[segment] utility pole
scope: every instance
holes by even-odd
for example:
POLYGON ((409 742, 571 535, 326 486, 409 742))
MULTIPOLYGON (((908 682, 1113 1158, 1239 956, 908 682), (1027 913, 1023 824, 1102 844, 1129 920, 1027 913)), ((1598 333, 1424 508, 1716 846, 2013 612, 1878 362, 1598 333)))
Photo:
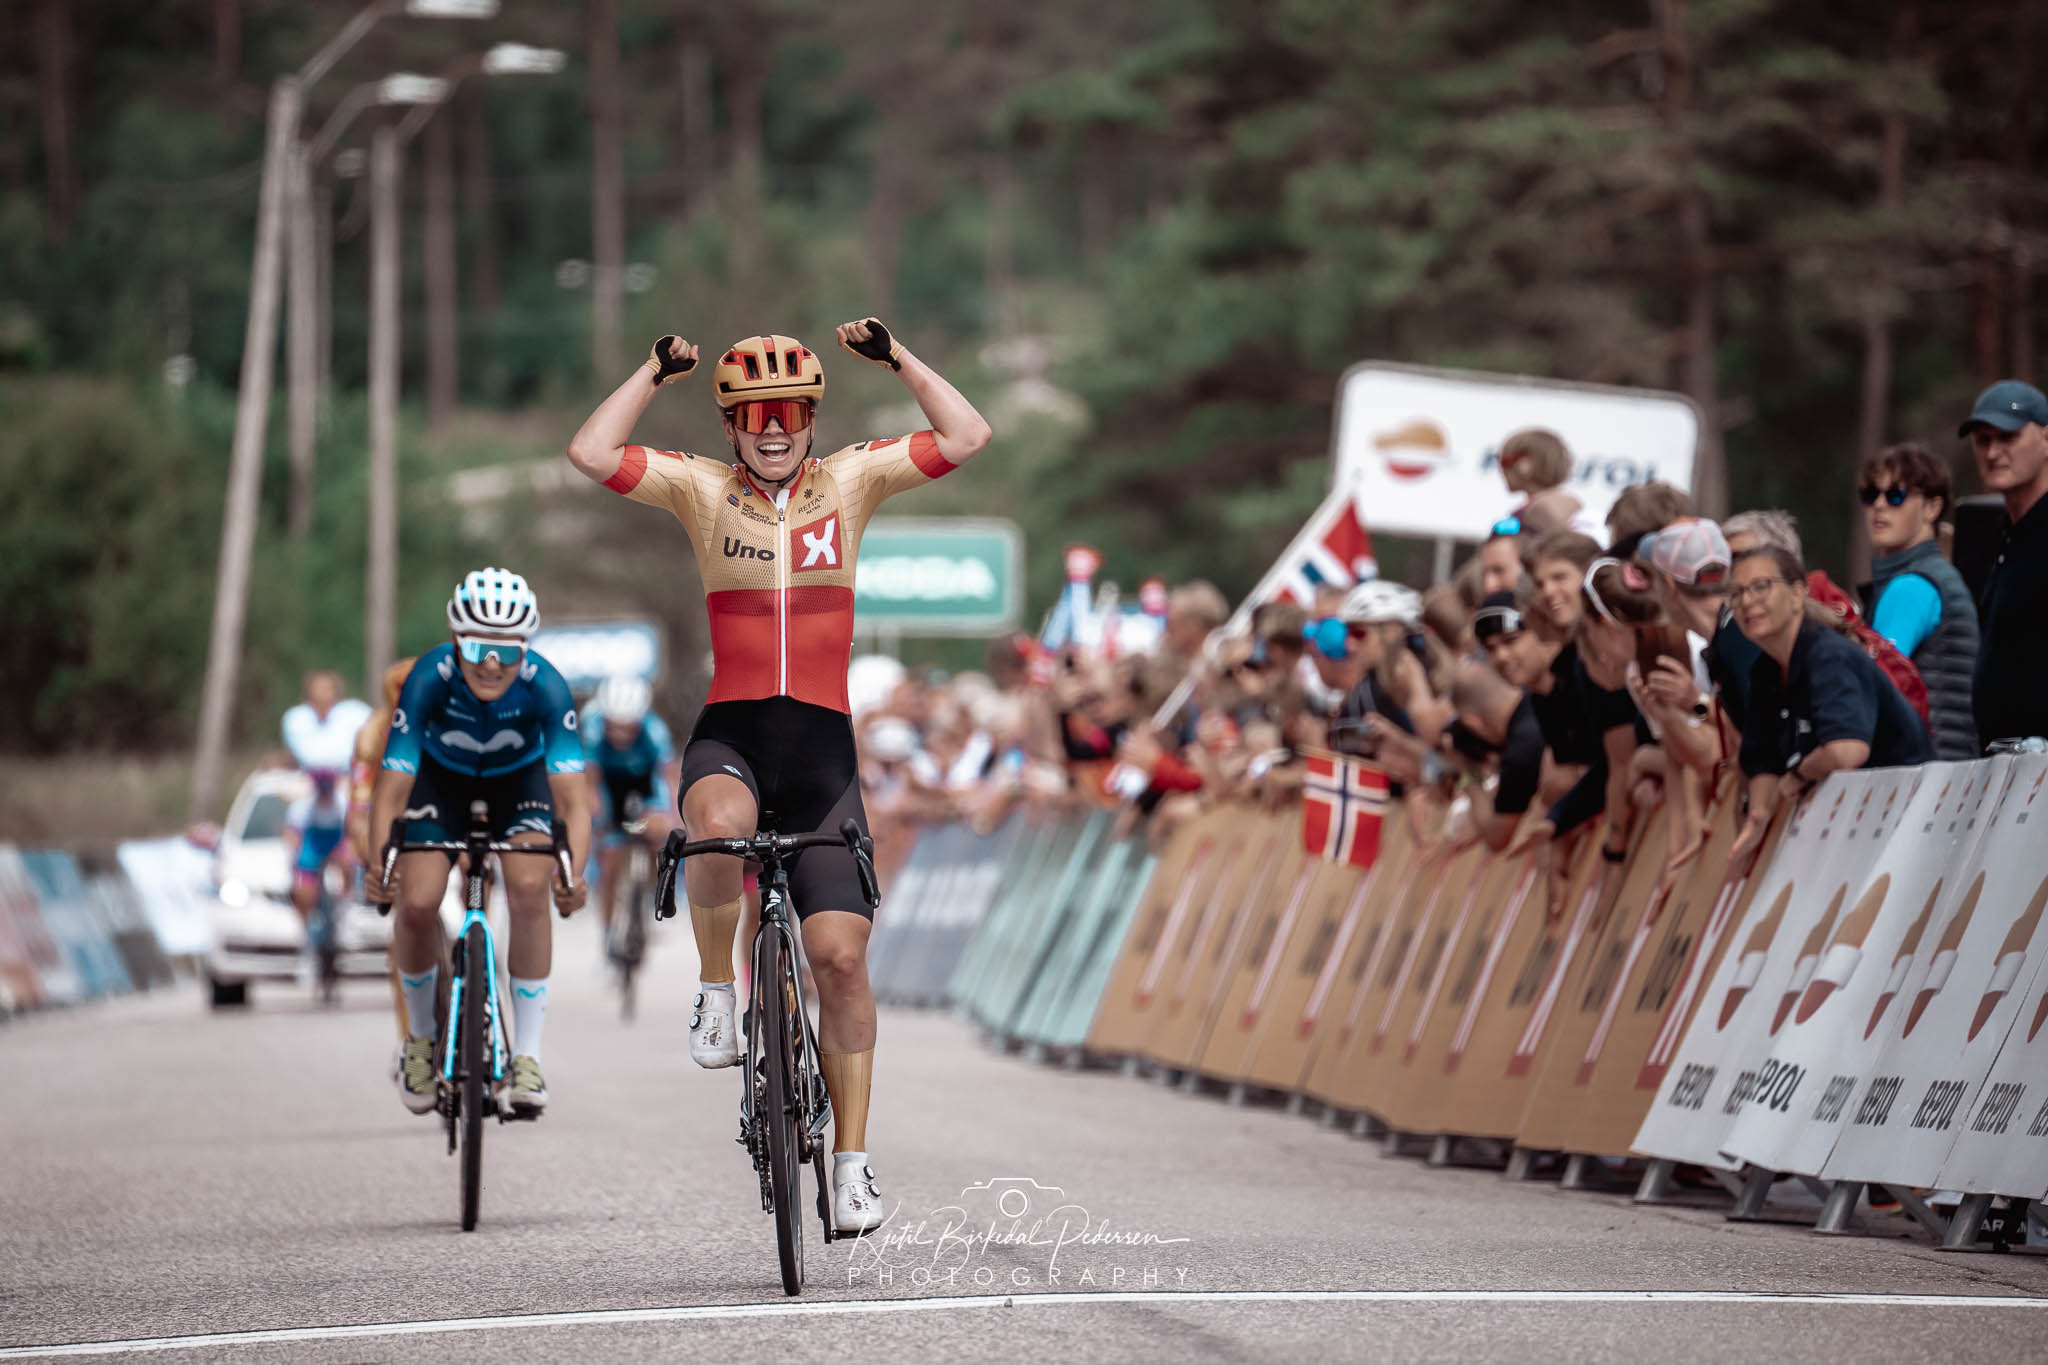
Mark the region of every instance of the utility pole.
POLYGON ((270 386, 272 382, 280 285, 287 153, 293 141, 301 108, 302 88, 297 78, 283 77, 272 88, 259 200, 256 247, 217 573, 217 583, 199 719, 198 743, 188 819, 197 822, 215 813, 223 772, 227 733, 240 664, 270 386))
POLYGON ((397 541, 396 492, 396 438, 400 337, 399 152, 397 130, 387 122, 373 134, 370 167, 371 196, 371 269, 368 367, 370 430, 368 513, 369 525, 365 604, 365 677, 375 681, 394 658, 397 541))
POLYGON ((593 140, 592 167, 593 308, 591 361, 594 378, 604 382, 620 370, 619 343, 623 328, 623 263, 625 241, 621 90, 617 0, 588 0, 589 98, 593 140))
POLYGON ((452 111, 429 120, 425 129, 423 249, 427 311, 427 417, 429 431, 441 428, 453 414, 459 402, 459 364, 458 277, 455 210, 455 183, 452 111))
POLYGON ((287 526, 292 540, 303 541, 309 533, 312 512, 319 383, 319 332, 324 317, 319 307, 319 273, 310 158, 305 144, 296 141, 288 152, 288 239, 289 245, 288 420, 290 471, 287 526))

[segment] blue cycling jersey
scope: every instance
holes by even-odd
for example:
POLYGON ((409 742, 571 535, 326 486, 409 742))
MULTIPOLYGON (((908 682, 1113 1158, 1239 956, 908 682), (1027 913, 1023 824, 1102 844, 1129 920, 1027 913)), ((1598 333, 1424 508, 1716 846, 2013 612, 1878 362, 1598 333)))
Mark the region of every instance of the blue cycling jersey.
POLYGON ((584 751, 578 735, 578 719, 567 682, 549 662, 529 650, 516 680, 498 700, 486 704, 476 698, 463 679, 452 645, 444 642, 422 655, 408 676, 393 714, 383 764, 384 770, 416 774, 422 754, 444 768, 469 776, 494 777, 544 761, 551 776, 583 772, 584 751))
POLYGON ((660 717, 651 713, 646 715, 633 742, 624 748, 613 746, 606 736, 602 712, 587 707, 581 721, 586 762, 607 774, 630 779, 640 779, 674 762, 675 752, 671 733, 660 717))

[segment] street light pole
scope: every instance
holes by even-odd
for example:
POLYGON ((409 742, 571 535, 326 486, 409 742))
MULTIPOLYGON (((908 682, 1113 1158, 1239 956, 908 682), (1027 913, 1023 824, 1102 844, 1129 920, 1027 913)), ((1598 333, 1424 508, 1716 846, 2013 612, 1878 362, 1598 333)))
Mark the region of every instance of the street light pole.
POLYGON ((217 587, 209 639, 207 668, 202 691, 193 783, 187 818, 196 822, 209 816, 216 807, 243 638, 268 403, 275 349, 285 201, 285 164, 303 103, 300 80, 286 76, 273 85, 258 206, 257 237, 217 571, 217 587))
MULTIPOLYGON (((259 194, 257 237, 221 535, 215 599, 200 710, 189 818, 198 822, 217 807, 231 711, 239 673, 276 338, 290 151, 296 142, 305 93, 381 19, 401 8, 400 0, 371 0, 295 74, 278 78, 272 89, 259 194)), ((413 16, 486 19, 495 16, 498 0, 402 0, 403 10, 413 16)))
POLYGON ((368 372, 370 424, 368 517, 369 523, 365 605, 365 676, 374 682, 394 658, 397 540, 396 495, 396 406, 399 377, 399 131, 387 122, 374 132, 370 159, 371 215, 371 256, 368 372))

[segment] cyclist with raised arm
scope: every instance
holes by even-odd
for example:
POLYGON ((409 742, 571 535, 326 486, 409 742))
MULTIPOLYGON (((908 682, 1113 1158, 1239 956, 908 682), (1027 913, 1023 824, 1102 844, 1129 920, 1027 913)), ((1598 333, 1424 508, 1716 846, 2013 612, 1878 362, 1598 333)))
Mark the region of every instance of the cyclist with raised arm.
MULTIPOLYGON (((715 660, 712 690, 683 753, 681 814, 691 838, 746 837, 770 811, 781 834, 835 831, 850 817, 866 831, 847 693, 853 622, 854 567, 863 528, 885 498, 941 477, 986 447, 989 425, 959 392, 870 318, 837 328, 840 346, 897 374, 931 425, 925 432, 852 444, 825 458, 812 454, 816 409, 826 387, 821 362, 797 340, 779 334, 750 337, 731 345, 714 367, 713 387, 735 463, 628 444, 634 427, 662 383, 695 369, 699 350, 675 335, 657 340, 649 360, 596 409, 569 444, 569 458, 582 473, 635 500, 671 511, 690 535, 705 591, 715 660)), ((834 1113, 834 1224, 841 1232, 865 1232, 884 1220, 865 1136, 876 1025, 865 954, 872 923, 849 851, 817 847, 801 854, 790 875, 806 954, 819 989, 821 1068, 834 1113)), ((742 864, 733 857, 691 858, 684 878, 700 959, 700 982, 690 1029, 691 1056, 703 1067, 731 1066, 738 1058, 731 948, 742 905, 742 864)))
MULTIPOLYGON (((590 843, 590 802, 573 698, 560 672, 526 645, 539 625, 537 601, 521 575, 487 567, 465 576, 446 606, 452 639, 422 654, 400 691, 373 796, 370 824, 374 847, 384 847, 401 817, 417 841, 457 841, 467 835, 472 801, 486 802, 494 840, 547 846, 557 814, 566 822, 576 884, 549 883, 553 860, 510 858, 500 860, 510 924, 513 1047, 508 1102, 517 1111, 537 1115, 549 1100, 539 1063, 551 965, 552 932, 547 913, 548 894, 565 915, 582 906, 586 892, 581 876, 590 843)), ((368 900, 397 906, 391 949, 409 1016, 397 1086, 406 1108, 421 1115, 436 1108, 435 997, 443 932, 439 912, 454 857, 438 852, 413 852, 398 858, 393 885, 383 885, 381 862, 373 862, 365 881, 368 900)))
POLYGON ((669 782, 677 761, 670 731, 661 718, 650 710, 652 691, 646 680, 620 674, 602 682, 583 713, 581 727, 600 831, 598 863, 600 934, 607 942, 625 866, 628 841, 636 838, 658 853, 672 825, 668 815, 673 799, 669 782), (629 802, 639 800, 642 830, 635 836, 624 829, 629 802))

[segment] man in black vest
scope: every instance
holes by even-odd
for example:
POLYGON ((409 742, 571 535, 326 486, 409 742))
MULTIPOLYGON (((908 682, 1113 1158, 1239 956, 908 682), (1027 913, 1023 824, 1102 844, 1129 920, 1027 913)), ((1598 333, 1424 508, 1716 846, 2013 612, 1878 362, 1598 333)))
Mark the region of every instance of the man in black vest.
POLYGON ((1874 629, 1914 663, 1928 689, 1932 739, 1938 759, 1967 760, 1980 755, 1971 691, 1979 646, 1977 613, 1962 576, 1941 553, 1936 530, 1953 505, 1949 468, 1924 446, 1907 442, 1866 457, 1859 472, 1858 496, 1864 508, 1873 552, 1873 581, 1859 588, 1864 612, 1874 629))
POLYGON ((1974 679, 1974 706, 1978 736, 1983 742, 2048 734, 2048 689, 2042 685, 2048 666, 2048 496, 2048 396, 2020 380, 2004 380, 1983 391, 1958 433, 1970 441, 1983 488, 2004 497, 2008 522, 1992 572, 1978 603, 1982 636, 1974 679))

